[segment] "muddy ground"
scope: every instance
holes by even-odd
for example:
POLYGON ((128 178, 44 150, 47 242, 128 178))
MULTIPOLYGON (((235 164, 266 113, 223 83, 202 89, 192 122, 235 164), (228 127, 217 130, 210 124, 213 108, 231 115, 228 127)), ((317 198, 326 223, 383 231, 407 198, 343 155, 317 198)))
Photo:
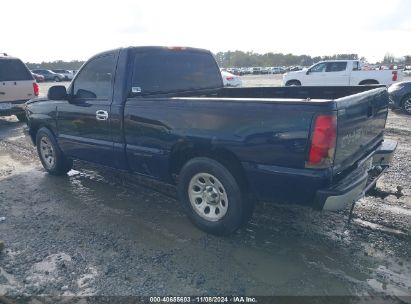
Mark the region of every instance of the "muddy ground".
POLYGON ((265 203, 259 204, 249 225, 230 237, 220 238, 205 234, 192 226, 168 188, 142 181, 131 182, 123 177, 91 168, 79 168, 79 164, 65 177, 53 177, 45 173, 29 140, 23 133, 25 126, 13 117, 0 118, 0 238, 6 246, 0 256, 0 295, 12 296, 31 295, 356 295, 390 295, 395 301, 411 303, 411 117, 398 112, 390 112, 385 137, 399 140, 399 146, 391 168, 378 183, 377 190, 359 201, 355 206, 352 222, 348 221, 349 211, 320 213, 299 207, 286 207, 265 203))

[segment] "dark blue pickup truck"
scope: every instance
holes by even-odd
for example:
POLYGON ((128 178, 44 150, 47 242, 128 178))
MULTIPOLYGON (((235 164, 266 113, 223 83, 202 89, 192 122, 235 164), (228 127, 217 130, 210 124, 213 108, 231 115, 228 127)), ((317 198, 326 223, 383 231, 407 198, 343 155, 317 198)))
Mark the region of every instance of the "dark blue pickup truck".
POLYGON ((221 235, 233 232, 248 220, 252 213, 255 200, 266 200, 310 206, 320 210, 341 209, 351 204, 373 186, 378 178, 388 166, 397 143, 383 138, 388 109, 388 95, 385 87, 371 86, 343 87, 296 87, 224 88, 219 69, 210 51, 190 48, 142 47, 132 47, 104 52, 95 56, 85 63, 67 89, 62 86, 51 87, 46 98, 33 99, 27 103, 26 112, 30 134, 45 169, 51 174, 60 175, 71 170, 73 158, 156 179, 177 186, 178 197, 191 220, 199 227, 208 232, 221 235))

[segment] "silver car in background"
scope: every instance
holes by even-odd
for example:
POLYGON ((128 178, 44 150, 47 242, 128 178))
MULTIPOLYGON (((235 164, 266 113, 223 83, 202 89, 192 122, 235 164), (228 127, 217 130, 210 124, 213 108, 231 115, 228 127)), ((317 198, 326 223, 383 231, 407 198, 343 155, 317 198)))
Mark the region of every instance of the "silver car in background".
POLYGON ((53 69, 52 71, 55 73, 60 74, 64 76, 65 80, 72 80, 74 76, 74 73, 72 71, 63 69, 53 69))

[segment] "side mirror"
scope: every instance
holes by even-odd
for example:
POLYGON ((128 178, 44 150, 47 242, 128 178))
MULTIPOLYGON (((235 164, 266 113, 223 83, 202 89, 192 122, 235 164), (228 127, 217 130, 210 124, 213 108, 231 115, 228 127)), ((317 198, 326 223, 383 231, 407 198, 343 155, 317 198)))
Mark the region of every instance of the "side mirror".
POLYGON ((67 90, 65 86, 57 85, 58 86, 53 86, 49 88, 47 96, 49 100, 66 100, 68 96, 67 95, 67 90))

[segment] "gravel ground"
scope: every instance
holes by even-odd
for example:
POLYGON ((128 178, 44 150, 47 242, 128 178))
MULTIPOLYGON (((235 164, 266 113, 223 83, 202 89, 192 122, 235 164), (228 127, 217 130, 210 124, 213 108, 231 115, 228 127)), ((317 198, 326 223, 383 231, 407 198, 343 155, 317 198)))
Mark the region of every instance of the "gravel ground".
MULTIPOLYGON (((230 237, 218 238, 199 231, 188 221, 173 194, 173 189, 146 181, 128 178, 90 167, 77 167, 65 177, 52 177, 45 173, 29 140, 23 133, 24 125, 12 117, 0 117, 0 238, 6 246, 0 254, 0 294, 13 297, 28 295, 111 295, 286 295, 388 295, 393 300, 411 303, 411 265, 410 261, 411 221, 411 117, 398 112, 390 112, 387 127, 386 137, 398 140, 399 144, 392 166, 379 182, 376 190, 356 204, 352 221, 348 222, 348 211, 320 213, 299 207, 286 207, 265 203, 259 204, 249 225, 230 237)), ((250 81, 257 79, 250 76, 250 81)))

